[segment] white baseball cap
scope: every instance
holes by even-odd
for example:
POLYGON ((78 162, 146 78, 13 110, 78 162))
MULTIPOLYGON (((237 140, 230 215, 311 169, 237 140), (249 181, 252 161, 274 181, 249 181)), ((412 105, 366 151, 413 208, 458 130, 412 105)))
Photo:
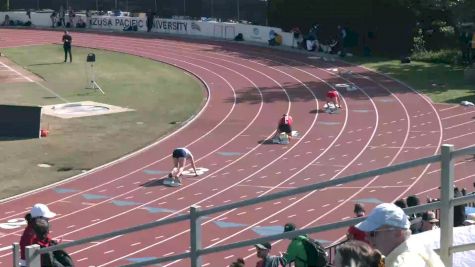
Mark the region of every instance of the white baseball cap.
POLYGON ((385 225, 390 226, 397 228, 404 229, 410 229, 410 223, 408 217, 401 208, 391 203, 384 203, 375 207, 371 212, 366 219, 355 226, 357 228, 362 231, 366 232, 370 232, 375 230, 385 225))
POLYGON ((50 211, 48 207, 45 204, 37 203, 31 209, 30 213, 32 218, 42 217, 47 218, 52 218, 57 215, 56 214, 56 213, 50 211))

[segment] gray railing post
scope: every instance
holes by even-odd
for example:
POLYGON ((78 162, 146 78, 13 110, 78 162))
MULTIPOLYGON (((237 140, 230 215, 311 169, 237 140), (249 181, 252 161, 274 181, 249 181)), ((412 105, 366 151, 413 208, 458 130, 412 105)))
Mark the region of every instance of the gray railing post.
POLYGON ((202 249, 201 244, 201 219, 197 216, 197 212, 200 210, 200 206, 191 206, 190 209, 190 231, 191 247, 190 251, 191 265, 193 267, 201 267, 202 263, 201 262, 201 257, 198 253, 198 250, 202 249))
POLYGON ((440 215, 440 256, 446 267, 452 267, 452 254, 449 249, 453 244, 453 232, 454 210, 453 204, 452 202, 454 198, 454 160, 452 156, 452 153, 454 149, 453 145, 444 144, 441 148, 441 197, 440 204, 441 202, 440 215))
POLYGON ((12 248, 13 264, 14 267, 18 267, 19 266, 20 254, 20 246, 18 242, 16 242, 12 244, 12 248))
POLYGON ((26 259, 26 266, 29 267, 40 267, 41 265, 41 256, 38 251, 40 248, 40 246, 36 244, 29 246, 26 247, 25 257, 26 259))

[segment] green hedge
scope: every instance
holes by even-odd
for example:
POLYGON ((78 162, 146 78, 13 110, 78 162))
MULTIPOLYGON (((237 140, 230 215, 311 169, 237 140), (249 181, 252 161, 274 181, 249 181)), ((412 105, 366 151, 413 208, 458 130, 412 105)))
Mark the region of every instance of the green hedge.
POLYGON ((420 61, 424 62, 433 63, 441 63, 454 65, 460 63, 461 55, 461 54, 460 50, 454 49, 441 49, 443 50, 433 51, 424 51, 414 52, 411 57, 412 60, 420 61))

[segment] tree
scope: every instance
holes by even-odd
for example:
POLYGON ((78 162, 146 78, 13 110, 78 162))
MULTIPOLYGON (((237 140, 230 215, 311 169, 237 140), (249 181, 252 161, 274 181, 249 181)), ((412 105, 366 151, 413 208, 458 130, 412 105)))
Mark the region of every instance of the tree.
POLYGON ((5 11, 9 10, 9 0, 0 0, 0 10, 5 11))

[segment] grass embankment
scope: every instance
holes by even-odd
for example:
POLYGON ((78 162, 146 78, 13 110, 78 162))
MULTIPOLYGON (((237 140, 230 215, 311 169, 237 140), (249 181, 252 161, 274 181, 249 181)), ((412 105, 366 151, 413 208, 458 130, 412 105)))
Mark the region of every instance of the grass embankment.
POLYGON ((360 64, 371 69, 381 72, 398 79, 406 83, 418 91, 427 95, 435 102, 440 103, 459 103, 464 99, 475 103, 475 84, 469 82, 464 80, 464 67, 462 66, 440 63, 434 63, 417 61, 413 61, 408 64, 401 64, 399 60, 391 60, 380 58, 347 57, 343 60, 353 63, 360 64))

